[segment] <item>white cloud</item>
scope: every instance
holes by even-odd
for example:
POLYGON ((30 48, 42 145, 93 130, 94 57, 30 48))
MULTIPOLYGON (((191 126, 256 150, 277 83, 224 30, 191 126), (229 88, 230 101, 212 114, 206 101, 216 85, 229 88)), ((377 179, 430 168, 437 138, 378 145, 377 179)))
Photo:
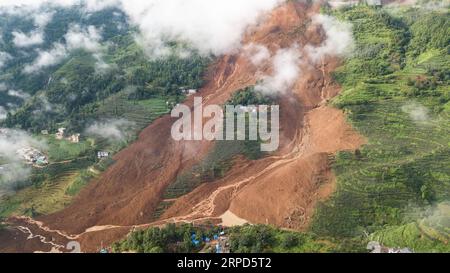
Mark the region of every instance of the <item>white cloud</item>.
POLYGON ((95 60, 96 58, 95 70, 96 68, 96 73, 101 74, 108 72, 108 71, 117 66, 109 64, 110 63, 105 62, 103 55, 100 51, 99 53, 94 53, 93 56, 95 60))
POLYGON ((24 32, 18 32, 16 31, 11 33, 14 36, 13 41, 16 47, 24 48, 42 44, 44 41, 44 37, 43 33, 39 31, 35 31, 28 34, 22 33, 24 32))
POLYGON ((27 179, 31 171, 30 167, 23 164, 21 159, 17 152, 20 149, 26 147, 33 147, 41 150, 45 150, 47 146, 44 142, 38 141, 23 131, 7 129, 0 129, 0 158, 3 165, 0 166, 1 170, 0 175, 0 191, 11 190, 17 182, 21 182, 27 179))
POLYGON ((67 47, 70 50, 79 49, 83 49, 89 52, 93 53, 101 51, 101 46, 99 42, 101 41, 102 37, 98 29, 93 26, 89 26, 85 29, 78 25, 73 25, 69 30, 67 34, 64 36, 66 41, 67 47))
POLYGON ((85 29, 81 28, 78 24, 71 27, 71 28, 65 36, 66 41, 68 50, 83 49, 91 53, 96 61, 96 71, 101 74, 111 68, 109 64, 104 61, 103 56, 103 47, 101 44, 102 36, 100 30, 93 26, 90 26, 85 29))
MULTIPOLYGON (((272 75, 263 77, 261 82, 256 86, 256 90, 268 94, 287 93, 301 75, 301 66, 308 58, 314 62, 318 61, 325 56, 344 56, 352 50, 353 46, 353 38, 350 24, 341 22, 330 16, 318 14, 312 17, 312 23, 316 25, 321 25, 325 33, 325 39, 322 44, 316 47, 307 44, 304 49, 307 56, 302 56, 300 47, 295 44, 289 48, 282 49, 278 50, 271 60, 273 67, 272 75)), ((257 66, 271 58, 269 50, 263 46, 252 44, 244 48, 244 52, 248 55, 251 61, 257 66)))
POLYGON ((119 6, 121 1, 119 0, 86 0, 85 6, 86 4, 86 10, 90 12, 94 12, 108 8, 112 7, 116 7, 119 6))
POLYGON ((42 12, 34 15, 34 18, 35 26, 41 29, 45 28, 46 27, 48 23, 50 23, 53 17, 54 13, 55 12, 42 12))
POLYGON ((6 91, 8 88, 6 84, 2 82, 0 82, 0 92, 6 91))
POLYGON ((27 34, 20 31, 16 31, 12 32, 13 37, 14 35, 13 41, 16 47, 23 48, 29 47, 37 45, 43 44, 45 34, 44 30, 47 24, 52 20, 54 12, 38 12, 34 14, 34 22, 36 29, 27 34))
POLYGON ((38 56, 33 63, 25 66, 23 72, 27 74, 30 74, 38 72, 43 68, 49 67, 57 64, 67 57, 68 53, 66 48, 63 44, 59 43, 54 43, 53 48, 48 51, 40 51, 38 56))
POLYGON ((0 121, 1 121, 5 119, 6 119, 8 111, 2 106, 0 106, 0 121))
POLYGON ((122 141, 126 139, 128 132, 134 127, 134 123, 124 119, 107 119, 109 120, 99 121, 94 123, 88 127, 84 132, 88 135, 105 138, 115 141, 122 141))
POLYGON ((327 55, 336 56, 344 56, 351 53, 354 47, 354 43, 352 33, 352 25, 348 23, 340 21, 333 17, 326 15, 321 14, 317 14, 312 17, 313 24, 321 25, 325 32, 326 38, 324 42, 318 47, 314 47, 310 45, 306 46, 306 49, 310 58, 311 59, 316 62, 322 58, 327 55))
MULTIPOLYGON (((165 42, 169 40, 180 40, 187 43, 204 54, 212 53, 218 55, 231 52, 241 46, 241 39, 248 26, 257 22, 261 15, 271 10, 285 0, 188 0, 149 0, 145 1, 137 0, 84 0, 84 8, 88 13, 110 7, 122 8, 132 21, 141 31, 141 40, 147 52, 153 56, 161 56, 170 52, 165 42)), ((78 0, 55 0, 51 1, 39 0, 4 0, 0 3, 0 7, 13 9, 18 6, 31 10, 39 8, 43 3, 61 6, 68 6, 78 4, 78 0)))
POLYGON ((10 61, 12 58, 12 56, 6 52, 4 52, 0 51, 0 69, 4 67, 8 61, 10 61))
POLYGON ((79 2, 78 0, 2 0, 0 3, 0 7, 6 10, 7 12, 12 13, 17 12, 18 9, 25 9, 32 10, 38 8, 44 4, 51 5, 68 7, 73 5, 79 2))
POLYGON ((29 99, 31 96, 29 94, 25 93, 21 90, 9 90, 8 93, 9 96, 17 97, 18 98, 25 100, 29 99))
POLYGON ((9 192, 13 191, 16 183, 25 181, 29 177, 31 173, 31 168, 28 167, 19 162, 11 162, 4 165, 0 165, 0 197, 9 192))
POLYGON ((410 103, 403 105, 401 109, 404 113, 408 114, 411 119, 415 122, 422 123, 430 120, 429 111, 429 109, 422 105, 418 103, 414 102, 410 102, 410 103))
POLYGON ((20 159, 16 153, 20 148, 29 147, 34 147, 40 149, 45 149, 46 145, 44 142, 36 140, 25 132, 20 130, 4 129, 0 129, 0 155, 1 157, 13 160, 14 159, 20 159))
POLYGON ((66 44, 56 43, 52 46, 54 47, 48 51, 39 51, 39 55, 32 64, 25 66, 24 73, 29 74, 38 72, 43 68, 55 65, 59 63, 69 55, 70 51, 78 49, 82 49, 93 54, 99 64, 103 67, 107 65, 102 58, 102 47, 100 43, 102 37, 99 30, 93 26, 89 26, 85 29, 78 25, 73 25, 65 35, 66 44))
POLYGON ((292 86, 299 77, 301 72, 300 67, 301 61, 301 57, 298 46, 295 45, 290 48, 278 50, 272 60, 273 68, 273 72, 271 76, 267 76, 263 79, 261 83, 256 86, 256 90, 260 91, 266 94, 283 93, 287 92, 292 86))
POLYGON ((251 44, 245 46, 244 48, 244 52, 254 65, 257 66, 261 65, 264 61, 268 60, 271 56, 270 52, 267 47, 263 46, 264 45, 255 44, 251 43, 251 44))
POLYGON ((145 47, 148 53, 158 56, 167 54, 168 50, 164 42, 168 40, 178 40, 185 41, 204 54, 212 53, 218 55, 231 52, 241 46, 241 39, 248 26, 257 22, 262 14, 269 11, 283 1, 279 0, 206 0, 150 0, 146 1, 134 0, 122 0, 123 10, 130 16, 132 22, 140 28, 145 47))

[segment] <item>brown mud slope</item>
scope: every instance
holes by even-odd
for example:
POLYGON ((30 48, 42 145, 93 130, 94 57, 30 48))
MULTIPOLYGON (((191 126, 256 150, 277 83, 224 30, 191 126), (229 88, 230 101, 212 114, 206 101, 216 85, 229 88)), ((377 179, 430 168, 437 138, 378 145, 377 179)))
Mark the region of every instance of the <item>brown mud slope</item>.
MULTIPOLYGON (((333 84, 330 74, 339 64, 339 60, 328 56, 319 64, 303 62, 302 72, 291 93, 283 95, 280 100, 280 148, 278 152, 258 161, 250 161, 238 157, 232 171, 223 178, 215 182, 204 184, 189 194, 177 199, 157 223, 149 223, 155 225, 171 222, 191 222, 206 219, 218 221, 223 214, 230 211, 235 215, 252 223, 268 223, 287 228, 301 229, 306 226, 317 201, 327 197, 334 190, 333 175, 329 167, 329 159, 336 151, 357 149, 364 142, 345 122, 343 112, 324 106, 327 100, 338 94, 340 88, 333 84)), ((102 242, 108 244, 123 237, 130 230, 137 227, 146 227, 159 204, 166 189, 175 179, 179 173, 202 160, 214 143, 204 141, 192 142, 177 142, 172 139, 170 133, 174 119, 166 116, 156 121, 142 132, 136 142, 115 156, 116 163, 97 180, 89 184, 69 207, 55 214, 37 219, 43 223, 33 223, 28 220, 20 219, 21 225, 39 226, 41 233, 59 234, 69 241, 73 239, 81 242, 85 251, 96 251, 102 242)), ((277 50, 297 45, 300 51, 306 44, 319 45, 325 39, 322 28, 310 24, 312 15, 318 12, 318 7, 290 1, 264 17, 258 25, 251 28, 244 39, 244 44, 260 44, 266 46, 273 56, 277 50)), ((249 60, 248 53, 243 50, 232 55, 223 56, 208 70, 207 83, 200 91, 205 105, 225 103, 235 91, 253 84, 263 75, 271 75, 272 66, 269 60, 257 67, 249 60)), ((187 101, 192 105, 192 98, 187 101)))

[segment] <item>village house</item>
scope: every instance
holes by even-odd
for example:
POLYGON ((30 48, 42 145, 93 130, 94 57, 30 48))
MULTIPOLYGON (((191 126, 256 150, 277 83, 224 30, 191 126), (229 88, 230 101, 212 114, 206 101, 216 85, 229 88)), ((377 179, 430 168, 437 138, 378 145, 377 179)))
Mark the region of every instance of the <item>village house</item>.
POLYGON ((59 128, 56 134, 55 133, 55 138, 58 140, 62 140, 64 139, 73 143, 79 143, 80 141, 80 137, 81 135, 77 133, 78 134, 74 134, 66 138, 65 135, 66 128, 59 128))
POLYGON ((108 158, 109 156, 109 152, 105 151, 99 151, 97 154, 98 159, 108 158))
POLYGON ((193 95, 197 93, 197 90, 193 89, 190 89, 187 91, 188 95, 193 95))
POLYGON ((188 95, 186 96, 190 96, 193 95, 197 93, 197 90, 195 89, 181 89, 181 91, 182 93, 188 95))
POLYGON ((79 143, 80 141, 80 134, 75 134, 71 135, 71 136, 67 138, 67 140, 73 143, 79 143))

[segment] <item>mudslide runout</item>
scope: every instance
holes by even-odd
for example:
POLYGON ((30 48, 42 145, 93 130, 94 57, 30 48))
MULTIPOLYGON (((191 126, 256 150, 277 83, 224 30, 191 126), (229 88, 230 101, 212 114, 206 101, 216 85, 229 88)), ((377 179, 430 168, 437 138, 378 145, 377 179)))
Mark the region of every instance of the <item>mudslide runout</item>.
MULTIPOLYGON (((329 196, 333 190, 333 176, 328 163, 328 155, 341 150, 355 150, 365 142, 345 121, 343 112, 322 105, 339 93, 339 87, 332 83, 331 72, 340 64, 339 59, 328 55, 318 65, 307 61, 301 64, 301 74, 289 93, 280 96, 280 150, 259 161, 237 160, 232 170, 223 179, 202 185, 190 193, 175 200, 173 205, 155 222, 148 221, 163 200, 164 192, 181 172, 200 162, 215 144, 207 141, 189 142, 176 142, 170 137, 171 126, 175 120, 168 116, 158 119, 141 133, 137 141, 114 157, 116 163, 83 190, 72 204, 60 212, 33 220, 21 219, 17 221, 21 227, 30 228, 34 235, 44 236, 47 243, 50 236, 57 236, 60 241, 75 240, 80 241, 85 251, 97 251, 102 242, 106 245, 122 238, 135 229, 175 222, 188 223, 219 219, 224 224, 260 223, 271 224, 284 228, 301 229, 306 227, 317 201, 329 196)), ((297 47, 303 59, 308 55, 303 49, 306 44, 318 45, 325 39, 323 30, 315 26, 308 26, 312 16, 318 12, 319 6, 289 1, 276 9, 257 25, 251 28, 243 41, 244 45, 257 44, 266 46, 272 57, 255 67, 245 50, 231 55, 221 56, 210 68, 207 74, 207 84, 199 92, 205 105, 215 104, 222 105, 238 90, 256 84, 262 75, 269 75, 273 72, 272 59, 279 49, 297 47), (306 26, 305 31, 299 31, 299 26, 306 26)), ((185 102, 192 106, 192 97, 185 102)))

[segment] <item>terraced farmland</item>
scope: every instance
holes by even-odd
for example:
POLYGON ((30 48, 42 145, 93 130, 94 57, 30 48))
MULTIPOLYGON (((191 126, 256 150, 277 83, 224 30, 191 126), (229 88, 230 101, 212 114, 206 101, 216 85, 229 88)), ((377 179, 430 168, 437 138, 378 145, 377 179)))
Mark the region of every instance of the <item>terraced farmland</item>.
POLYGON ((1 201, 1 205, 0 216, 6 217, 12 215, 34 215, 47 214, 58 211, 70 203, 73 197, 67 193, 68 188, 72 185, 82 169, 86 168, 94 163, 87 160, 76 160, 70 163, 54 164, 42 169, 36 170, 33 176, 35 180, 31 186, 18 191, 15 195, 9 197, 5 197, 1 201))
MULTIPOLYGON (((382 11, 367 10, 363 6, 353 9, 365 13, 366 17, 359 16, 353 21, 356 29, 372 29, 356 36, 357 52, 361 52, 373 45, 366 43, 373 38, 383 44, 382 49, 366 60, 367 56, 357 54, 337 71, 336 78, 343 86, 343 93, 331 103, 346 111, 350 123, 363 135, 367 137, 369 143, 355 153, 338 153, 334 167, 337 178, 337 190, 333 197, 319 206, 311 228, 317 234, 339 238, 360 238, 363 245, 369 240, 380 240, 383 244, 393 247, 409 247, 419 251, 448 251, 448 214, 434 217, 432 222, 425 212, 441 210, 443 203, 450 199, 450 111, 448 75, 450 60, 447 49, 439 48, 426 50, 414 58, 406 42, 400 49, 398 42, 392 35, 383 35, 387 31, 394 33, 400 28, 405 28, 405 34, 409 31, 406 25, 398 23, 396 19, 380 20, 382 11), (386 68, 385 75, 372 76, 371 66, 400 56, 403 66, 386 68), (443 76, 437 77, 429 71, 443 71, 443 76), (368 63, 367 69, 355 69, 355 67, 362 67, 364 63, 368 63), (387 40, 377 40, 380 37, 391 37, 387 40), (429 85, 421 85, 425 82, 429 85)), ((355 13, 343 11, 341 15, 345 17, 356 15, 355 13)))
POLYGON ((409 247, 418 252, 424 251, 443 252, 450 252, 450 247, 449 243, 450 239, 449 235, 450 233, 450 203, 443 203, 438 205, 435 209, 423 213, 430 215, 422 219, 411 223, 396 227, 389 227, 375 233, 370 236, 370 240, 376 240, 389 247, 409 247))

